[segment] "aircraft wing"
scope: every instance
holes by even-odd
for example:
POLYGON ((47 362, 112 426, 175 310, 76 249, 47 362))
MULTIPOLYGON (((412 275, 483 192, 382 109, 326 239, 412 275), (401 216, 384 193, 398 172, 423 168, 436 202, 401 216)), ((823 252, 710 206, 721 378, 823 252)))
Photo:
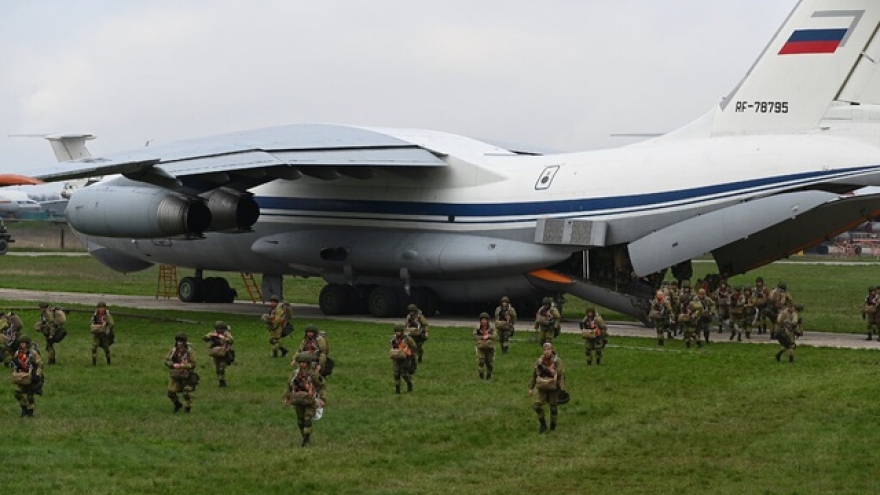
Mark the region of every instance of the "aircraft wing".
POLYGON ((66 162, 34 173, 34 177, 46 181, 58 181, 119 174, 131 179, 173 189, 184 187, 201 192, 223 186, 241 191, 275 179, 295 179, 305 175, 326 179, 348 176, 364 179, 372 178, 374 168, 411 169, 446 167, 441 153, 378 131, 355 127, 329 124, 296 124, 199 139, 146 148, 140 152, 104 157, 89 157, 66 162))

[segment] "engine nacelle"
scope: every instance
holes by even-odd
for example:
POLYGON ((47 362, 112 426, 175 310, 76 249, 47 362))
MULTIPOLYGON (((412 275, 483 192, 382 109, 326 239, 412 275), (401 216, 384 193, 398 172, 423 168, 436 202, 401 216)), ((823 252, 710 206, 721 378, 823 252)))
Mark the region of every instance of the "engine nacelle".
POLYGON ((212 221, 207 231, 224 231, 228 230, 241 231, 248 231, 259 218, 260 210, 251 193, 242 193, 228 188, 218 188, 200 196, 207 201, 207 206, 211 213, 212 221))
POLYGON ((84 234, 104 237, 155 238, 183 235, 200 235, 211 225, 211 212, 201 199, 188 198, 167 189, 150 186, 120 186, 96 184, 76 191, 70 198, 66 212, 67 219, 72 228, 84 234))

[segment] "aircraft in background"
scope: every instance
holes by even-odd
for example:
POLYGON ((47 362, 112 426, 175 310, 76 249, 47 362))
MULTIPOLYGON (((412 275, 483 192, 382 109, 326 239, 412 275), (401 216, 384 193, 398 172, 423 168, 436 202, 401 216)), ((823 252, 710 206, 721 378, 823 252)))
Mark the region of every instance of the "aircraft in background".
POLYGON ((0 188, 0 216, 11 217, 19 217, 23 214, 42 212, 42 207, 40 203, 30 198, 26 192, 18 190, 11 190, 4 188, 0 188))
POLYGON ((675 132, 619 149, 540 155, 523 154, 468 138, 435 131, 314 124, 288 125, 153 146, 134 152, 96 158, 84 147, 89 134, 48 137, 62 165, 34 175, 49 182, 117 174, 72 193, 66 216, 93 257, 116 271, 131 272, 159 263, 192 268, 195 275, 181 279, 178 294, 184 301, 227 300, 229 287, 222 278, 202 278, 203 270, 262 273, 264 292, 279 294, 283 275, 322 277, 326 282, 318 303, 327 315, 368 311, 377 316, 399 315, 411 300, 430 314, 443 304, 494 303, 504 294, 525 305, 544 295, 568 293, 644 320, 649 299, 670 268, 674 277, 689 276, 691 259, 711 252, 721 276, 740 274, 807 248, 880 214, 880 194, 844 195, 863 186, 880 185, 880 105, 880 38, 873 37, 880 24, 880 3, 873 0, 801 0, 737 88, 704 116, 675 132))

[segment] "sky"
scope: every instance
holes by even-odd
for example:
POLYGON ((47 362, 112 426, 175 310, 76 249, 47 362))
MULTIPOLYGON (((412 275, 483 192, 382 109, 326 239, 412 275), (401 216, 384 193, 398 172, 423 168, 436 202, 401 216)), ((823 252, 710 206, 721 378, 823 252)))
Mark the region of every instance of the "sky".
POLYGON ((90 132, 99 136, 88 145, 95 156, 143 147, 148 141, 157 143, 288 123, 316 122, 433 129, 535 150, 576 151, 619 146, 631 142, 612 133, 666 133, 702 115, 733 90, 794 6, 795 0, 277 0, 145 1, 136 0, 0 1, 0 172, 24 173, 55 162, 48 143, 40 139, 6 137, 10 134, 90 132))

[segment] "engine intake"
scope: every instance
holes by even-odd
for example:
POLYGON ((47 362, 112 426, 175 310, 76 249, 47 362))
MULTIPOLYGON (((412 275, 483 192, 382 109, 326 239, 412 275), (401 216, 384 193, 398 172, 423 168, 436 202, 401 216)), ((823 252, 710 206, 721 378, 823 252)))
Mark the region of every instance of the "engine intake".
POLYGON ((225 188, 219 188, 200 196, 207 201, 207 206, 211 213, 212 220, 208 231, 223 231, 227 230, 244 231, 249 230, 259 218, 260 210, 252 194, 240 192, 225 188))

